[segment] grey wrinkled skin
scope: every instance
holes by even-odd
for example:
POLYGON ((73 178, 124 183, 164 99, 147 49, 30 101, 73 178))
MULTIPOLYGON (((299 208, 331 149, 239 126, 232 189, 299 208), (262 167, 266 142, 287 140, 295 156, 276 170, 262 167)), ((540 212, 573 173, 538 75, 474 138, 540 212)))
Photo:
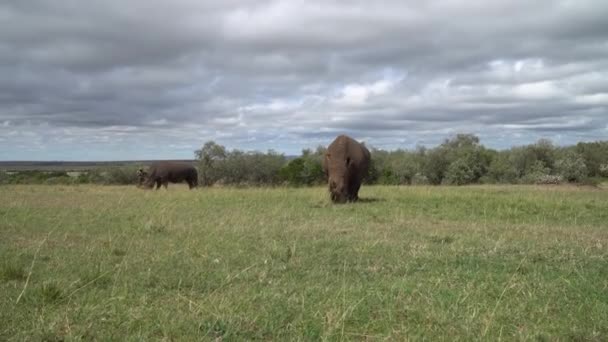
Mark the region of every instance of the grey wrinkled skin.
POLYGON ((181 162, 162 161, 151 164, 147 172, 140 168, 137 172, 138 180, 138 187, 146 189, 152 189, 156 183, 156 190, 158 190, 162 184, 166 190, 169 182, 174 183, 179 183, 185 181, 188 185, 190 189, 192 189, 198 186, 198 174, 196 168, 190 164, 181 162))
POLYGON ((345 135, 339 135, 328 147, 323 162, 323 169, 327 176, 331 201, 335 203, 353 202, 359 200, 358 193, 363 179, 367 174, 369 169, 371 157, 369 150, 364 145, 345 135))

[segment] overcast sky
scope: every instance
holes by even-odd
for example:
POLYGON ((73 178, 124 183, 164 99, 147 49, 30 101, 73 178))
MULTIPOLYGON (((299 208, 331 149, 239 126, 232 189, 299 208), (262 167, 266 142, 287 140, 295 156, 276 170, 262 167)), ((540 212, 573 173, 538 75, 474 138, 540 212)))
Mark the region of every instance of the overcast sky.
POLYGON ((229 148, 271 150, 297 155, 304 148, 329 144, 337 134, 345 133, 372 146, 385 149, 432 146, 457 133, 475 133, 487 147, 502 148, 530 143, 544 137, 560 145, 608 138, 608 0, 529 1, 507 0, 380 1, 314 0, 265 1, 143 0, 0 0, 0 160, 92 160, 193 158, 193 151, 211 139, 229 148))

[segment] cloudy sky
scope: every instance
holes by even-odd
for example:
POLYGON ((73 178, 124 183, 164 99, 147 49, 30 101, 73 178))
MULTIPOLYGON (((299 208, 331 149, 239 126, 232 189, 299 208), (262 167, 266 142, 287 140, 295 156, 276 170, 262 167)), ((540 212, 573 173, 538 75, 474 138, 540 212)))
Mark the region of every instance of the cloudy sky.
POLYGON ((561 145, 608 138, 608 1, 604 0, 493 0, 368 1, 326 0, 219 0, 120 0, 92 1, 72 0, 2 0, 0 4, 0 160, 93 160, 189 158, 205 141, 213 140, 229 148, 271 150, 297 155, 302 148, 328 144, 337 134, 346 133, 377 148, 432 146, 457 133, 475 133, 487 147, 502 148, 530 143, 544 137, 561 145))

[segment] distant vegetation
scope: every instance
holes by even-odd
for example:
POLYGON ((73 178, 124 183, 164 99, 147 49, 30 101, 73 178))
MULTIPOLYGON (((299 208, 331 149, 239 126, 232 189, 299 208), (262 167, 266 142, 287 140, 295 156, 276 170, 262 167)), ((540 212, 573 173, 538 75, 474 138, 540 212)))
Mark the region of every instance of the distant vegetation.
POLYGON ((65 185, 74 184, 90 184, 113 185, 119 185, 136 184, 137 180, 136 171, 138 167, 134 165, 132 166, 120 166, 105 168, 101 168, 85 171, 41 171, 37 170, 15 171, 8 172, 4 171, 0 171, 0 184, 41 184, 54 185, 61 184, 65 185))
MULTIPOLYGON (((556 184, 570 182, 576 183, 593 184, 602 177, 608 177, 608 141, 581 143, 574 146, 562 147, 554 146, 549 140, 543 139, 534 144, 498 151, 484 147, 476 136, 468 134, 460 134, 451 139, 447 139, 437 147, 429 149, 422 147, 411 150, 402 150, 388 151, 372 148, 372 167, 366 180, 368 184, 394 185, 439 184, 455 185, 478 184, 556 184)), ((315 150, 304 149, 301 155, 288 161, 284 156, 273 151, 248 153, 238 150, 229 151, 224 147, 211 141, 195 152, 199 164, 201 183, 206 185, 223 184, 273 185, 280 184, 299 186, 321 184, 326 181, 321 165, 325 148, 320 146, 315 150)))
MULTIPOLYGON (((440 184, 455 185, 478 184, 553 184, 566 183, 595 184, 603 177, 608 177, 608 141, 581 143, 565 147, 555 146, 550 140, 542 139, 533 144, 499 151, 484 147, 476 136, 468 134, 460 134, 433 148, 418 147, 413 150, 400 149, 389 151, 372 148, 372 167, 366 180, 367 184, 395 185, 440 184)), ((323 184, 326 178, 320 165, 326 148, 320 146, 315 150, 305 149, 300 156, 290 158, 271 150, 266 152, 247 152, 239 150, 228 150, 223 146, 211 141, 195 152, 200 178, 200 184, 205 186, 218 185, 279 185, 306 186, 323 184)), ((62 171, 57 164, 51 171, 26 171, 0 172, 0 184, 80 184, 84 183, 105 184, 136 184, 135 170, 148 164, 141 162, 132 162, 119 165, 101 165, 87 170, 81 169, 75 172, 62 171)))

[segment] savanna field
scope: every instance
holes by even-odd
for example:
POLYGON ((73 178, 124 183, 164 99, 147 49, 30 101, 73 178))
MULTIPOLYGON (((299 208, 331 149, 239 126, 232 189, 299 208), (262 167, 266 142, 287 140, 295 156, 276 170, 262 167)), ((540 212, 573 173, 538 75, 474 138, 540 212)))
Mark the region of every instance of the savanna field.
POLYGON ((28 341, 91 340, 416 340, 577 340, 608 341, 608 190, 570 186, 526 186, 412 187, 363 186, 359 204, 332 205, 325 188, 200 188, 189 192, 184 185, 169 185, 169 190, 143 191, 131 186, 0 186, 0 340, 28 341))

